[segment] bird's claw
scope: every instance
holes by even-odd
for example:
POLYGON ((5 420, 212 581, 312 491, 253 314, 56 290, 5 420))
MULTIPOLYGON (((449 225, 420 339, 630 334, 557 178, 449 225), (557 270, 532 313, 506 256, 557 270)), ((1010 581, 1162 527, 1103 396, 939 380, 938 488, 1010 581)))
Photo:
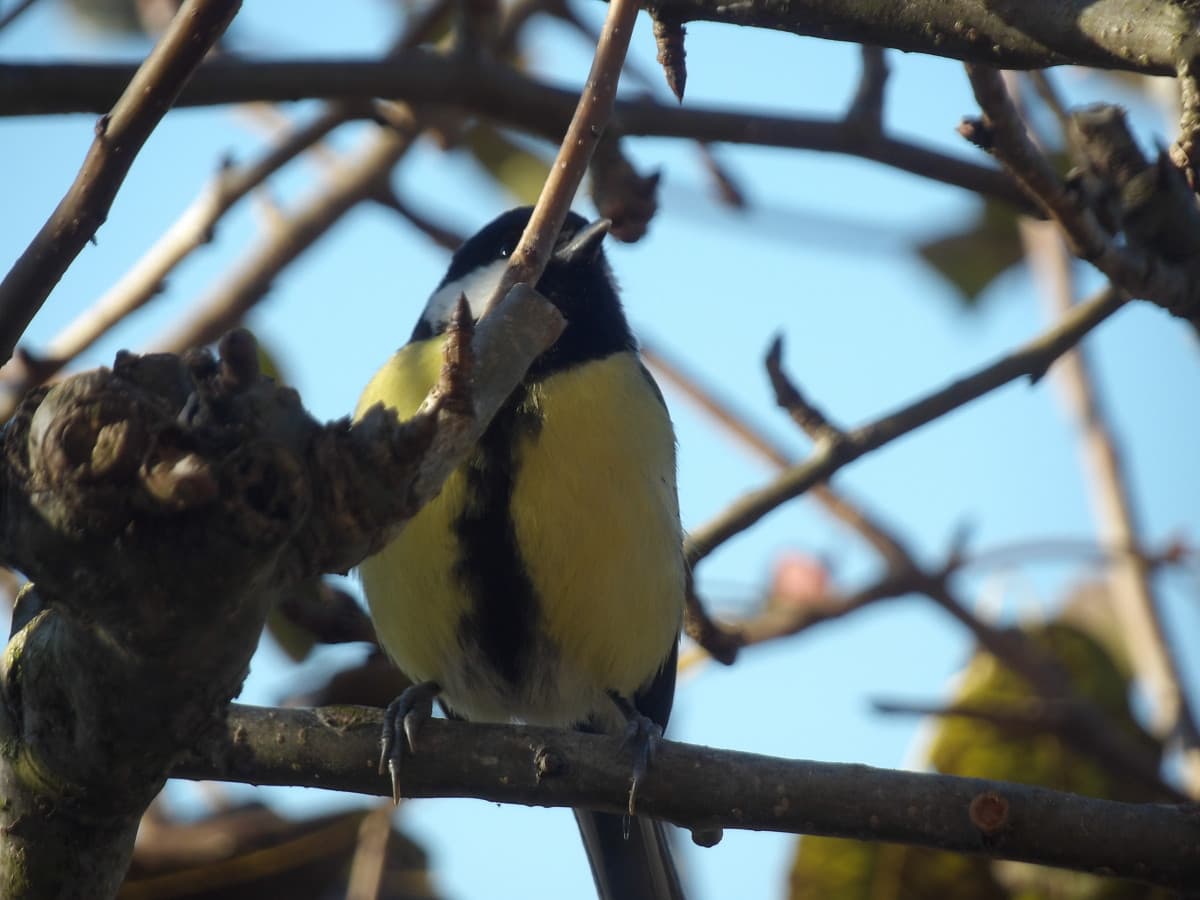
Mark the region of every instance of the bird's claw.
POLYGON ((401 798, 399 779, 400 762, 407 746, 408 753, 415 753, 417 744, 416 738, 422 725, 431 717, 433 700, 441 690, 436 682, 422 682, 410 686, 391 702, 385 711, 379 765, 379 774, 388 773, 391 781, 393 801, 398 804, 401 798))
POLYGON ((663 734, 663 728, 649 718, 635 710, 629 715, 622 743, 631 749, 633 756, 632 776, 627 809, 629 817, 636 815, 636 800, 639 789, 653 761, 663 734))

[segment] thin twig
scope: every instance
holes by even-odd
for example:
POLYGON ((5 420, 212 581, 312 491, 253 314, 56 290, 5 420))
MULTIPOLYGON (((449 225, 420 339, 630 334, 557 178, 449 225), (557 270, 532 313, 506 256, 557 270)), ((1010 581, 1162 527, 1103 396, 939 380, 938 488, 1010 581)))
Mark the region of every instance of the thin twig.
POLYGON ((492 296, 486 303, 481 314, 485 315, 518 283, 536 284, 548 261, 592 156, 612 115, 619 79, 639 7, 636 0, 611 0, 588 77, 543 188, 520 240, 513 252, 504 275, 492 296))
POLYGON ((1165 567, 1186 565, 1193 561, 1200 562, 1200 553, 1175 541, 1170 542, 1159 551, 1148 554, 1143 548, 1114 544, 1097 544, 1094 540, 1085 538, 1045 537, 1047 538, 1025 540, 972 552, 963 557, 962 568, 1002 568, 1040 559, 1057 560, 1073 557, 1092 562, 1110 565, 1116 564, 1128 556, 1139 556, 1146 566, 1155 569, 1165 567))
MULTIPOLYGON (((134 266, 94 304, 51 341, 47 349, 40 354, 18 353, 16 358, 0 370, 0 381, 7 389, 7 397, 0 397, 0 421, 7 421, 20 398, 35 385, 53 376, 123 319, 158 295, 167 276, 192 252, 212 239, 220 219, 231 207, 301 153, 319 146, 321 140, 338 126, 357 118, 378 118, 399 123, 395 126, 404 132, 410 119, 402 103, 352 101, 333 103, 305 126, 295 127, 253 163, 240 166, 224 165, 214 180, 134 266)), ((434 0, 413 16, 386 54, 393 56, 420 45, 445 13, 452 0, 434 0)), ((273 126, 285 118, 274 108, 252 103, 248 108, 271 117, 273 126)), ((398 202, 395 209, 420 228, 426 224, 411 218, 398 202)), ((328 154, 328 164, 336 170, 337 154, 328 154)))
MULTIPOLYGON (((772 439, 762 427, 751 421, 745 411, 736 409, 720 396, 719 392, 698 373, 687 369, 682 363, 643 339, 641 343, 641 352, 648 365, 724 427, 727 432, 763 459, 779 469, 785 469, 796 463, 795 454, 772 439)), ((898 543, 877 518, 848 496, 826 484, 813 487, 813 496, 825 511, 859 535, 885 559, 893 559, 898 543)))
POLYGON ((414 120, 408 134, 393 128, 380 131, 357 157, 339 164, 326 186, 271 232, 242 259, 225 280, 200 300, 192 317, 174 330, 151 343, 154 349, 178 352, 214 341, 227 330, 241 322, 248 311, 265 296, 278 274, 304 251, 324 235, 333 223, 358 203, 374 196, 381 182, 407 150, 420 127, 414 120))
POLYGON ((379 900, 383 895, 384 878, 387 869, 389 844, 392 838, 392 814, 395 806, 392 801, 386 800, 379 804, 362 819, 354 854, 351 861, 346 887, 345 900, 379 900))
POLYGON ((0 422, 8 419, 22 396, 31 388, 56 374, 116 325, 157 296, 170 272, 193 251, 212 240, 220 218, 236 203, 290 161, 354 115, 343 105, 338 105, 288 135, 254 163, 246 166, 225 165, 214 179, 129 271, 52 340, 42 354, 19 354, 0 370, 0 380, 8 394, 0 399, 0 422))
POLYGON ((1020 377, 1040 378, 1054 361, 1126 302, 1126 298, 1114 288, 1106 288, 1096 297, 1074 309, 1053 328, 995 362, 871 423, 844 433, 840 440, 817 443, 808 459, 788 469, 769 485, 742 497, 716 519, 692 531, 685 547, 688 561, 693 566, 727 540, 741 532, 784 503, 829 478, 844 465, 1020 377))
POLYGON ((1066 720, 1063 704, 1036 698, 1012 699, 1003 702, 942 704, 895 700, 874 699, 871 704, 874 711, 884 714, 897 715, 968 718, 989 723, 1009 732, 1024 734, 1036 734, 1054 730, 1066 720))
MULTIPOLYGON (((1077 696, 1061 667, 1018 632, 998 630, 977 617, 957 597, 950 581, 965 563, 961 551, 954 547, 940 570, 925 570, 898 536, 856 505, 846 502, 842 513, 876 549, 888 567, 879 580, 849 596, 832 595, 806 599, 798 604, 768 608, 750 619, 720 631, 720 649, 727 651, 726 643, 738 641, 737 648, 792 635, 878 602, 912 594, 924 594, 971 632, 978 643, 1015 672, 1021 673, 1046 701, 1069 703, 1071 716, 1061 728, 1061 737, 1077 750, 1091 756, 1122 778, 1134 778, 1159 793, 1171 793, 1158 773, 1158 759, 1111 729, 1108 718, 1097 706, 1077 696)), ((781 342, 776 338, 767 356, 767 369, 777 400, 812 439, 828 444, 844 441, 845 433, 802 396, 782 367, 781 342)), ((839 497, 822 484, 813 489, 827 491, 834 506, 839 497)))
POLYGON ((465 240, 466 236, 432 219, 416 208, 405 199, 391 190, 384 198, 377 197, 376 200, 392 210, 436 245, 444 250, 453 251, 460 247, 465 240))
POLYGON ((862 68, 857 89, 846 116, 848 122, 863 130, 864 134, 873 135, 882 134, 885 90, 889 73, 885 48, 873 45, 865 44, 860 47, 861 52, 862 68))
POLYGON ((7 361, 24 331, 78 253, 94 235, 107 216, 112 203, 137 153, 240 7, 240 0, 186 0, 164 35, 140 67, 111 111, 97 122, 95 139, 71 188, 0 285, 0 363, 7 361))
POLYGON ((33 6, 37 0, 20 0, 10 9, 0 15, 0 31, 6 28, 10 25, 23 13, 33 6))
POLYGON ((1064 142, 1069 141, 1071 128, 1070 114, 1057 88, 1052 81, 1048 72, 1044 70, 1036 70, 1028 73, 1027 77, 1032 84, 1037 95, 1043 102, 1054 118, 1061 132, 1064 142))

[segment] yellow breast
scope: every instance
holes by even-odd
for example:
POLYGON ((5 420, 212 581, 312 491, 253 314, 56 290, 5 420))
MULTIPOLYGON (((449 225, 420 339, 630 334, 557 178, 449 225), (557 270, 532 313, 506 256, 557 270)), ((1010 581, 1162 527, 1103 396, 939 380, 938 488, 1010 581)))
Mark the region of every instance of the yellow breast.
MULTIPOLYGON (((470 498, 462 470, 453 473, 440 494, 380 553, 359 567, 371 611, 384 647, 411 678, 441 682, 451 706, 475 717, 500 717, 492 708, 502 704, 504 717, 566 722, 583 718, 607 689, 630 695, 652 677, 677 638, 683 609, 684 573, 675 480, 674 438, 668 416, 634 353, 620 353, 552 375, 530 388, 524 406, 541 427, 519 432, 513 457, 515 468, 509 519, 538 603, 538 632, 550 649, 533 672, 540 684, 524 686, 515 696, 501 692, 487 698, 461 695, 479 693, 479 659, 470 659, 458 629, 475 602, 455 572, 461 552, 453 524, 470 498)), ((406 417, 418 407, 439 371, 441 338, 409 345, 398 352, 367 386, 356 414, 381 401, 406 417)))

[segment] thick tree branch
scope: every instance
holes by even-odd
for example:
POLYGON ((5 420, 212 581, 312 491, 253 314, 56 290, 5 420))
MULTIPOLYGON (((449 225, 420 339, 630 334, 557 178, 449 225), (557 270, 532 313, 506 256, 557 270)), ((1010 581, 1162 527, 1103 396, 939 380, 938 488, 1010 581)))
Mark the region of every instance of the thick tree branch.
POLYGON ((72 186, 36 236, 0 284, 0 363, 8 361, 19 338, 76 256, 104 222, 116 194, 142 145, 172 104, 206 54, 221 35, 241 5, 239 0, 186 0, 159 43, 128 82, 118 100, 96 125, 95 139, 72 186))
POLYGON ((1178 61, 1199 26, 1193 5, 1185 3, 1146 3, 1133 0, 1057 0, 1053 2, 996 2, 992 0, 726 0, 662 0, 653 7, 684 22, 701 20, 780 30, 823 39, 869 44, 1016 69, 1033 69, 1059 65, 1079 65, 1163 75, 1175 74, 1178 61))
MULTIPOLYGON (((664 741, 638 795, 640 811, 688 828, 731 828, 828 835, 898 842, 1105 873, 1181 889, 1200 882, 1200 822, 1186 806, 1124 804, 1001 782, 875 769, 866 766, 781 759, 664 741)), ((583 807, 618 813, 626 810, 631 762, 619 739, 563 730, 432 721, 423 728, 419 752, 405 761, 401 773, 406 797, 455 796, 529 805, 583 807)), ((391 786, 375 770, 381 711, 359 707, 289 710, 233 706, 226 733, 203 744, 175 771, 178 776, 267 784, 300 785, 387 796, 391 786)))
MULTIPOLYGON (((540 83, 504 65, 413 50, 386 61, 333 60, 282 62, 245 62, 215 61, 203 66, 176 105, 203 105, 257 101, 286 101, 309 97, 346 100, 388 96, 414 103, 451 106, 559 141, 573 112, 576 94, 540 83)), ((883 163, 910 173, 1000 199, 1027 211, 1036 208, 1004 173, 882 134, 865 141, 860 130, 842 121, 794 118, 736 110, 682 108, 639 99, 617 101, 610 128, 620 135, 689 138, 707 142, 728 142, 848 154, 883 163)), ((0 64, 0 115, 48 114, 103 109, 128 81, 132 67, 119 65, 0 64)))

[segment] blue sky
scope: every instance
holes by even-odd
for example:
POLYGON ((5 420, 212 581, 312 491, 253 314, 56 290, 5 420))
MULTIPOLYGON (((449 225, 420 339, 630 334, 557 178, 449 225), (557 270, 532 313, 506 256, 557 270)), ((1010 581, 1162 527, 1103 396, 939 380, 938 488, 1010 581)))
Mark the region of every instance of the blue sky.
MULTIPOLYGON (((964 313, 946 286, 909 251, 912 244, 966 222, 976 201, 960 191, 847 157, 744 147, 715 148, 749 195, 750 210, 732 213, 714 204, 695 148, 683 141, 629 140, 626 149, 643 169, 662 169, 661 209, 646 240, 608 248, 634 328, 706 376, 782 443, 802 454, 806 444, 773 405, 760 360, 773 334, 785 335, 787 368, 815 401, 846 426, 867 421, 1008 350, 1046 326, 1029 274, 1015 269, 992 284, 978 313, 964 313)), ((746 652, 735 667, 702 666, 682 679, 670 733, 681 740, 777 755, 898 766, 910 760, 917 722, 872 714, 871 697, 938 700, 971 648, 960 629, 916 597, 889 603, 801 636, 746 652)), ((968 523, 977 549, 1040 537, 1089 537, 1095 529, 1078 451, 1051 384, 1011 385, 848 467, 834 482, 886 518, 926 560, 937 560, 957 528, 968 523)), ((250 321, 318 418, 346 415, 371 372, 401 343, 446 262, 445 254, 383 209, 358 208, 277 281, 250 321)), ((1196 342, 1187 329, 1149 305, 1133 305, 1105 324, 1089 343, 1118 432, 1145 535, 1152 547, 1179 533, 1194 540, 1200 524, 1200 487, 1184 460, 1200 443, 1194 407, 1200 388, 1196 342)), ((94 247, 87 247, 29 330, 28 346, 40 347, 118 278, 203 188, 223 154, 250 160, 267 138, 245 112, 224 108, 171 114, 139 156, 94 247)), ((467 800, 429 800, 404 805, 400 821, 432 851, 439 884, 451 898, 588 896, 591 881, 568 811, 505 808, 467 800)), ((838 115, 855 89, 857 47, 697 23, 688 29, 688 106, 741 105, 799 115, 838 115)), ((829 560, 836 583, 851 590, 873 575, 875 559, 805 499, 773 514, 702 564, 698 581, 717 611, 733 617, 750 609, 781 552, 797 551, 829 560)), ((92 135, 93 116, 0 120, 0 180, 7 213, 0 222, 0 266, 15 259, 72 180, 92 135)), ((370 56, 391 39, 390 6, 378 0, 330 3, 248 2, 233 28, 233 45, 247 53, 370 56)), ((145 349, 258 242, 269 223, 254 200, 241 203, 222 223, 215 240, 180 267, 165 295, 87 354, 81 365, 103 364, 120 348, 145 349)), ((697 526, 773 474, 668 388, 679 440, 681 502, 685 526, 697 526)), ((983 162, 953 129, 975 107, 960 66, 949 61, 892 53, 886 122, 896 133, 983 162)), ((464 158, 421 143, 395 178, 404 197, 467 233, 513 203, 464 158)), ((681 859, 697 898, 781 896, 793 839, 731 831, 716 849, 683 848, 681 859)), ((143 42, 103 40, 82 31, 46 0, 0 35, 0 59, 140 59, 143 42)), ((965 596, 988 596, 1005 619, 1045 615, 1081 570, 1060 562, 974 575, 961 583, 965 596)), ((557 84, 579 84, 591 48, 561 25, 536 24, 524 49, 535 69, 557 84)), ((257 657, 243 699, 272 703, 359 651, 332 649, 298 672, 270 647, 257 657)), ((1195 575, 1160 578, 1174 636, 1200 634, 1195 575)), ((271 184, 270 199, 286 211, 320 184, 322 168, 301 162, 271 184)), ((358 801, 312 790, 261 792, 296 814, 358 801)), ((1073 100, 1135 99, 1103 80, 1065 73, 1060 82, 1073 100)), ((656 76, 653 44, 644 20, 635 35, 631 59, 656 76)), ((1165 121, 1151 109, 1140 109, 1134 120, 1144 138, 1170 139, 1165 121)), ((331 140, 336 149, 354 149, 366 133, 349 126, 331 140)), ((1193 643, 1188 672, 1192 690, 1200 690, 1200 659, 1193 643)), ((309 117, 316 104, 294 104, 288 114, 309 117)), ((603 5, 584 5, 581 13, 598 23, 603 5)), ((1098 285, 1093 273, 1080 270, 1085 289, 1098 285)))

